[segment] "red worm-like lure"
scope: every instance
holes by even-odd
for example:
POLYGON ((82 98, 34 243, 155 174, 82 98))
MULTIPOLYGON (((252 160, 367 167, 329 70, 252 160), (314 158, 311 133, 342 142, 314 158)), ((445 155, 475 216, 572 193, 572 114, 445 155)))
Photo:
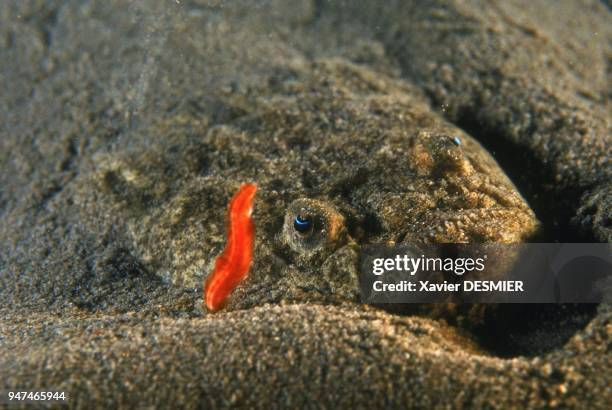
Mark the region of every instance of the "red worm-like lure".
POLYGON ((253 250, 255 231, 254 223, 252 217, 253 202, 257 188, 255 184, 243 184, 229 203, 227 221, 227 241, 225 249, 216 259, 214 272, 206 279, 204 290, 204 300, 207 307, 210 311, 216 311, 222 308, 230 294, 247 275, 253 258, 253 250))

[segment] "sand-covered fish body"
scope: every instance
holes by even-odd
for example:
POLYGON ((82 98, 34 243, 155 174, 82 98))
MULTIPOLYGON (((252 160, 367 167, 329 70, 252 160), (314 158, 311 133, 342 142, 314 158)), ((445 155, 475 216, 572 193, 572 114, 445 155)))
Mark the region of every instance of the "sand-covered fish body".
POLYGON ((164 118, 150 125, 149 138, 160 136, 156 144, 134 148, 129 155, 99 158, 96 189, 107 194, 102 203, 127 219, 137 255, 149 269, 179 287, 198 288, 214 268, 213 262, 226 240, 223 222, 228 200, 238 185, 251 180, 258 185, 257 204, 252 214, 257 228, 250 274, 233 292, 226 309, 251 307, 268 302, 295 301, 359 301, 357 268, 361 246, 374 243, 523 242, 539 228, 534 213, 489 153, 477 141, 433 111, 418 89, 407 82, 375 74, 365 67, 338 60, 321 60, 297 66, 291 76, 281 82, 275 74, 274 86, 263 83, 258 90, 220 90, 213 101, 228 115, 184 114, 164 118))

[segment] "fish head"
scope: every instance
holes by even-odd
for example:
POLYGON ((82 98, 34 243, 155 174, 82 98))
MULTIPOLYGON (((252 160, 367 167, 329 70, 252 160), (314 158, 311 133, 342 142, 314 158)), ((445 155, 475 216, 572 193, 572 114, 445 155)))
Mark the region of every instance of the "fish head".
POLYGON ((273 86, 220 93, 201 111, 174 114, 157 121, 146 133, 160 135, 154 145, 149 142, 122 159, 109 155, 97 164, 97 189, 110 195, 104 200, 127 219, 134 250, 146 266, 175 286, 198 287, 214 268, 214 261, 225 245, 224 213, 233 192, 245 181, 258 185, 254 204, 255 248, 250 272, 231 297, 226 309, 242 309, 262 304, 301 301, 358 302, 360 249, 368 244, 521 242, 536 232, 538 223, 533 212, 490 154, 475 139, 434 111, 419 89, 402 80, 376 75, 367 68, 336 60, 323 60, 298 68, 273 86))

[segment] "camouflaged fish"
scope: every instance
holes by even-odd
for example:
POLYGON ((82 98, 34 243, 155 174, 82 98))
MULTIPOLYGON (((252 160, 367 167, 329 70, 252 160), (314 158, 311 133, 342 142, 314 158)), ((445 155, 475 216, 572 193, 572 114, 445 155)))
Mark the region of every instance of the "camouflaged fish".
POLYGON ((138 145, 122 157, 108 155, 98 158, 95 189, 106 194, 105 205, 128 221, 128 226, 138 258, 153 272, 179 287, 199 288, 215 269, 215 261, 227 242, 226 214, 229 201, 243 183, 257 184, 257 193, 253 200, 254 246, 248 272, 223 299, 225 309, 247 308, 265 303, 288 301, 359 301, 358 264, 360 247, 369 244, 392 243, 521 242, 530 238, 539 228, 533 212, 489 153, 476 140, 432 111, 425 98, 407 82, 384 77, 361 66, 337 60, 322 60, 295 68, 289 75, 272 77, 265 86, 239 90, 223 89, 199 103, 199 110, 178 110, 143 130, 156 143, 138 145))

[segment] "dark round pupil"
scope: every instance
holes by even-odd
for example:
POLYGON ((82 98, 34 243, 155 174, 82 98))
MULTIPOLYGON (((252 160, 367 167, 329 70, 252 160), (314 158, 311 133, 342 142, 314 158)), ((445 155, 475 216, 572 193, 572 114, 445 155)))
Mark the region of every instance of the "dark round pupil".
POLYGON ((311 228, 312 224, 311 220, 307 218, 303 218, 303 217, 299 215, 295 217, 294 223, 294 227, 296 231, 301 232, 301 233, 306 232, 311 228))

